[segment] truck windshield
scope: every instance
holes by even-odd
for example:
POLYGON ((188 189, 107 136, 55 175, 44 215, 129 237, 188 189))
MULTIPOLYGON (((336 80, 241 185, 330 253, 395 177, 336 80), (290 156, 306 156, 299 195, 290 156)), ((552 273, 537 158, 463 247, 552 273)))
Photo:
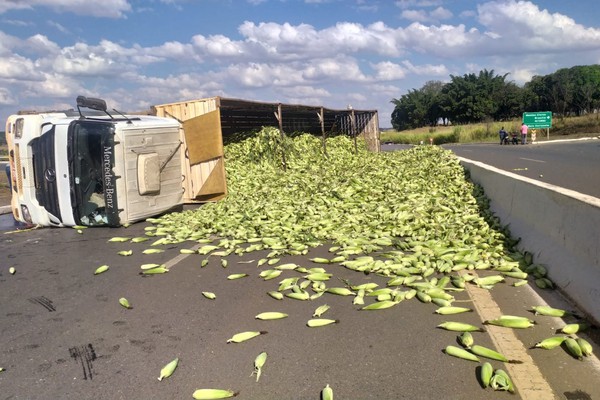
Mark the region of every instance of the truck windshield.
POLYGON ((114 125, 109 122, 99 121, 79 120, 71 123, 69 131, 69 158, 73 179, 71 185, 75 218, 78 224, 91 226, 98 225, 118 225, 118 209, 116 205, 115 178, 112 170, 114 163, 114 156, 113 152, 114 144, 114 125))

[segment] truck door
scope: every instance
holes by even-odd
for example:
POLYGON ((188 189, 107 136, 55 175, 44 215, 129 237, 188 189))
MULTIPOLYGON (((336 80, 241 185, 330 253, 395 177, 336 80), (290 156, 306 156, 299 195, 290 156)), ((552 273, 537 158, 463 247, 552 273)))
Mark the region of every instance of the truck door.
POLYGON ((214 201, 224 198, 227 193, 223 146, 221 131, 221 121, 219 109, 183 121, 184 141, 187 149, 183 154, 184 159, 182 164, 186 170, 184 174, 184 203, 214 201))

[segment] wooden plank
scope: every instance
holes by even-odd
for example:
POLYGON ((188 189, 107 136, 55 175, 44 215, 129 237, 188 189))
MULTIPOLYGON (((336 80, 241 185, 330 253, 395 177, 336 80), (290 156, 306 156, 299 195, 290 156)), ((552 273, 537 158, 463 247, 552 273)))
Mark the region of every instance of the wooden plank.
POLYGON ((218 110, 210 112, 183 121, 183 126, 190 164, 194 165, 212 159, 223 156, 223 147, 221 133, 220 116, 218 110))

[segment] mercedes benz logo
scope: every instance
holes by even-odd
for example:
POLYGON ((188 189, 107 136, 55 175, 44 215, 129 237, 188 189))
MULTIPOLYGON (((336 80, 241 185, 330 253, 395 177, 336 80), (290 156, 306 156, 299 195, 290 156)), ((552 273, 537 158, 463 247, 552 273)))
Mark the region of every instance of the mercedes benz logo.
POLYGON ((45 175, 44 173, 45 179, 49 182, 54 182, 56 179, 56 173, 54 169, 50 168, 49 168, 45 170, 45 175))

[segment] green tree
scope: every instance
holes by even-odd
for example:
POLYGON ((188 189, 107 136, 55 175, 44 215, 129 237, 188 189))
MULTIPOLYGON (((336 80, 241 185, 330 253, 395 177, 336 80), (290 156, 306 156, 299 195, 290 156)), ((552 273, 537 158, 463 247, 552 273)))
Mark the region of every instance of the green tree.
POLYGON ((551 111, 561 116, 565 116, 570 114, 579 115, 591 112, 598 106, 600 99, 600 65, 593 65, 589 66, 578 66, 560 69, 551 74, 543 76, 535 76, 525 85, 525 89, 534 101, 528 105, 530 111, 551 111))
POLYGON ((600 100, 600 65, 592 65, 590 66, 577 66, 571 68, 571 74, 570 78, 573 84, 573 96, 571 109, 578 115, 592 112, 598 100, 600 100))
POLYGON ((425 119, 429 126, 436 126, 441 118, 443 118, 443 111, 440 103, 442 90, 445 84, 440 81, 429 81, 420 89, 424 96, 424 100, 426 108, 425 119))
POLYGON ((400 99, 393 99, 391 103, 395 104, 395 108, 392 114, 392 126, 397 130, 413 129, 426 125, 426 119, 427 107, 424 94, 419 90, 410 90, 407 94, 402 95, 400 99))
POLYGON ((450 75, 451 82, 429 81, 419 90, 411 90, 400 98, 391 100, 396 105, 392 115, 392 124, 396 130, 408 129, 430 125, 435 126, 441 118, 457 124, 495 120, 505 120, 518 117, 525 111, 550 111, 560 116, 579 115, 592 112, 600 107, 600 64, 559 69, 554 73, 543 76, 535 76, 521 88, 513 82, 506 81, 508 74, 496 75, 493 70, 484 69, 477 74, 473 73, 458 76, 450 75))
POLYGON ((479 122, 489 119, 504 119, 509 117, 516 107, 514 103, 519 101, 519 89, 513 84, 507 84, 506 75, 495 75, 493 70, 484 69, 477 74, 472 73, 461 76, 450 75, 452 81, 444 86, 440 97, 441 107, 445 116, 455 123, 464 123, 479 122))

